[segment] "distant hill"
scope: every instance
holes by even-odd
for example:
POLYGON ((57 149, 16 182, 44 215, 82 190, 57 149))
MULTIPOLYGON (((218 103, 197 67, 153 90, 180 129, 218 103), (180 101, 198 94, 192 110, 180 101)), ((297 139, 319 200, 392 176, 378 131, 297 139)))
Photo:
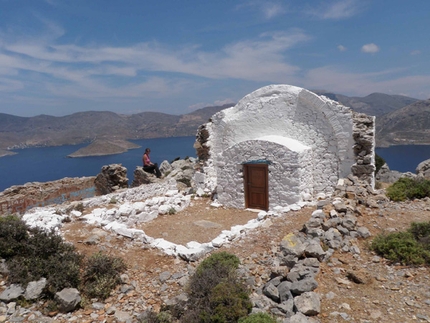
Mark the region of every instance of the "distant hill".
MULTIPOLYGON (((221 110, 230 107, 233 103, 221 106, 216 106, 203 108, 184 115, 173 115, 155 112, 147 112, 131 115, 123 115, 106 111, 95 111, 81 112, 66 116, 58 117, 43 115, 32 117, 21 117, 0 113, 0 149, 69 145, 84 143, 89 143, 99 140, 109 141, 135 139, 167 137, 192 136, 196 134, 198 128, 201 124, 206 123, 213 114, 221 110)), ((89 149, 93 154, 97 154, 96 149, 89 149)), ((103 147, 99 144, 92 147, 103 147)))
MULTIPOLYGON (((124 149, 131 149, 126 145, 117 143, 120 141, 149 138, 189 136, 195 135, 198 127, 202 124, 207 122, 212 115, 221 110, 230 107, 235 104, 207 107, 182 115, 173 115, 156 112, 146 112, 130 115, 124 115, 106 111, 95 111, 81 112, 66 116, 60 117, 41 115, 34 117, 21 117, 0 113, 0 157, 6 154, 6 148, 18 148, 69 145, 84 143, 94 144, 70 156, 97 155, 110 152, 120 152, 124 149)), ((377 116, 377 127, 376 140, 377 146, 384 146, 397 144, 430 143, 428 115, 428 101, 420 101, 416 99, 399 95, 389 95, 381 93, 373 93, 365 97, 350 97, 326 91, 313 90, 317 94, 325 96, 351 108, 355 111, 377 116)))
POLYGON ((321 91, 313 91, 319 95, 323 95, 331 99, 339 102, 344 105, 349 107, 358 112, 368 114, 368 115, 379 116, 389 113, 408 105, 420 100, 412 98, 406 96, 398 95, 390 95, 382 93, 373 93, 367 96, 363 97, 350 97, 339 94, 329 92, 321 91))
POLYGON ((430 99, 426 100, 418 101, 387 114, 376 119, 376 130, 377 145, 382 146, 408 144, 430 144, 430 99))

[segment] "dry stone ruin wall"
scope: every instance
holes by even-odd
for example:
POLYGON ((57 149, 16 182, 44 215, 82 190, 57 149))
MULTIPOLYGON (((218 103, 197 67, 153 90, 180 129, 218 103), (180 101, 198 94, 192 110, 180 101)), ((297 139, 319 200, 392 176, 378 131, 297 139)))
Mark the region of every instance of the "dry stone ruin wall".
POLYGON ((9 188, 0 193, 0 215, 17 214, 22 214, 34 207, 38 207, 56 204, 60 204, 66 201, 76 201, 95 196, 94 177, 82 177, 80 178, 64 178, 60 180, 43 183, 35 182, 28 183, 24 185, 17 185, 9 188))
POLYGON ((269 206, 283 205, 312 200, 332 194, 340 178, 344 178, 351 173, 373 184, 374 154, 374 117, 358 114, 334 101, 317 95, 305 89, 287 85, 272 85, 260 89, 244 97, 236 106, 219 112, 213 116, 209 122, 198 129, 195 147, 200 161, 203 163, 201 171, 205 176, 199 175, 197 184, 208 192, 216 192, 219 202, 226 205, 241 208, 245 207, 244 200, 243 165, 250 162, 262 161, 269 164, 269 206))
POLYGON ((352 174, 356 176, 360 179, 374 186, 375 156, 375 117, 360 113, 353 112, 353 118, 354 124, 353 131, 355 163, 352 165, 351 170, 352 174))

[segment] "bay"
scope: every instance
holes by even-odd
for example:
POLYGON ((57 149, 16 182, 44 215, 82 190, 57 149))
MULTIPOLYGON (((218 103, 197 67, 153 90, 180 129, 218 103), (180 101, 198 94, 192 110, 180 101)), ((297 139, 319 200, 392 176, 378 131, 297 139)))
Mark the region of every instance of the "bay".
MULTIPOLYGON (((57 180, 66 177, 96 176, 104 165, 120 163, 127 168, 129 181, 131 182, 135 168, 142 165, 141 158, 146 147, 151 148, 151 160, 160 164, 164 160, 171 161, 176 158, 195 157, 196 153, 193 147, 195 140, 194 136, 183 137, 161 138, 134 140, 129 140, 142 147, 130 150, 126 153, 113 155, 75 158, 67 158, 68 155, 85 146, 85 144, 55 147, 32 148, 13 150, 19 154, 0 158, 0 192, 13 185, 20 185, 30 182, 43 182, 57 180)), ((430 145, 402 145, 383 148, 376 148, 376 153, 384 159, 392 170, 397 170, 401 172, 414 172, 420 162, 430 158, 430 145)))
POLYGON ((56 180, 67 177, 97 176, 103 166, 111 164, 121 164, 127 168, 127 175, 130 184, 133 179, 133 173, 137 165, 142 167, 142 157, 145 148, 149 147, 151 150, 151 160, 160 164, 165 160, 170 162, 176 158, 195 157, 196 153, 193 147, 195 140, 194 136, 186 137, 157 138, 152 139, 130 140, 130 141, 142 147, 137 149, 133 149, 121 154, 102 156, 97 156, 74 158, 69 158, 66 156, 87 145, 86 144, 52 147, 30 148, 15 150, 18 154, 0 158, 0 192, 9 187, 15 185, 20 185, 30 182, 44 182, 56 180))
POLYGON ((392 146, 385 148, 376 148, 374 152, 384 159, 391 170, 396 170, 402 172, 410 172, 415 173, 415 170, 418 164, 425 160, 430 159, 430 145, 400 145, 396 146, 392 146))

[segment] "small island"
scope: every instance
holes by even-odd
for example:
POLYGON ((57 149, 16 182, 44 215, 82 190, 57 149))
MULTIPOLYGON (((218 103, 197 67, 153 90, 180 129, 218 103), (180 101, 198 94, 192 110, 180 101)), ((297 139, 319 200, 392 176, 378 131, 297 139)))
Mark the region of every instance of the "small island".
POLYGON ((0 149, 0 157, 8 156, 10 155, 14 155, 18 153, 15 152, 3 149, 0 149))
POLYGON ((68 157, 73 158, 93 156, 100 156, 124 153, 130 149, 135 149, 140 148, 140 146, 125 140, 97 139, 87 146, 80 149, 67 156, 68 157))

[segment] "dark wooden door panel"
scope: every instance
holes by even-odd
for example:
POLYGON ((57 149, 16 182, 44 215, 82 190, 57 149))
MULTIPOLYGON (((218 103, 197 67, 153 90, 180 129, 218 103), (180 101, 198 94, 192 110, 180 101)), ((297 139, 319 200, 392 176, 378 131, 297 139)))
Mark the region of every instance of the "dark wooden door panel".
POLYGON ((256 208, 266 210, 268 209, 268 164, 245 164, 244 167, 245 196, 245 206, 248 208, 256 208))

